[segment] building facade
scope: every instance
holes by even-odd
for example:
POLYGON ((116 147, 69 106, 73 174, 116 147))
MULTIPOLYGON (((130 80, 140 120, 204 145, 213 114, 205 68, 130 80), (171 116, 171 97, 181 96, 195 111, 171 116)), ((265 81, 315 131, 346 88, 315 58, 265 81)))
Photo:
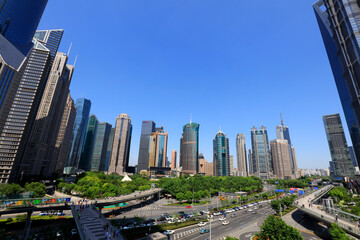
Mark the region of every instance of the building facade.
POLYGON ((272 163, 269 148, 268 136, 266 128, 263 126, 258 130, 257 128, 253 127, 251 130, 252 153, 252 159, 251 164, 252 170, 254 175, 264 180, 264 179, 268 179, 272 177, 273 171, 272 163))
POLYGON ((64 174, 74 174, 78 168, 85 137, 86 133, 87 124, 89 116, 91 105, 91 101, 87 99, 83 98, 77 99, 75 104, 76 108, 76 114, 73 132, 73 137, 71 142, 70 149, 67 161, 64 170, 64 174))
POLYGON ((95 140, 91 158, 91 165, 90 170, 93 171, 105 171, 106 157, 107 149, 112 125, 108 123, 104 122, 100 123, 99 122, 96 132, 95 140))
POLYGON ((199 149, 199 124, 191 122, 183 126, 183 130, 182 137, 180 141, 180 166, 182 169, 182 173, 195 174, 198 172, 199 160, 198 161, 199 149))
POLYGON ((148 163, 149 157, 149 144, 150 134, 154 132, 155 132, 155 122, 153 121, 142 121, 142 127, 141 132, 139 149, 138 164, 138 173, 142 170, 146 170, 148 169, 149 161, 148 163))
POLYGON ((203 175, 209 176, 213 176, 214 171, 213 168, 213 163, 208 163, 210 162, 206 161, 202 153, 200 153, 199 156, 199 170, 198 174, 203 175))
POLYGON ((246 149, 245 138, 245 134, 237 134, 236 141, 236 146, 237 162, 237 166, 239 174, 239 176, 242 176, 247 177, 248 175, 247 163, 247 159, 246 155, 247 155, 246 149))
POLYGON ((125 173, 127 169, 129 161, 130 147, 132 131, 132 126, 130 116, 124 113, 116 118, 114 137, 111 157, 108 171, 110 174, 115 172, 121 175, 125 173))
POLYGON ((170 166, 171 170, 174 170, 177 166, 177 154, 176 150, 172 150, 171 158, 171 162, 170 166))
POLYGON ((107 172, 109 170, 109 166, 111 157, 111 153, 112 153, 114 137, 115 132, 115 128, 111 128, 110 134, 109 137, 107 149, 106 154, 105 169, 103 170, 107 172))
POLYGON ((76 108, 74 102, 74 101, 70 95, 69 93, 67 99, 67 100, 62 117, 58 135, 57 138, 55 147, 57 148, 59 153, 56 162, 55 173, 59 175, 63 173, 64 169, 67 159, 70 148, 71 139, 73 138, 73 131, 76 114, 76 108))
POLYGON ((279 179, 293 179, 294 175, 292 171, 291 158, 290 160, 289 144, 287 140, 281 139, 277 139, 270 141, 272 159, 273 163, 274 175, 279 179))
POLYGON ((79 169, 82 169, 86 171, 90 171, 92 163, 92 157, 95 144, 95 138, 97 133, 97 129, 99 122, 97 118, 94 114, 90 114, 88 121, 86 132, 85 140, 79 163, 79 169))
POLYGON ((157 131, 150 134, 149 143, 149 151, 148 155, 149 155, 148 165, 148 169, 151 167, 166 167, 167 151, 167 146, 168 132, 164 132, 163 127, 155 129, 157 131))
POLYGON ((213 152, 214 176, 230 176, 230 165, 229 144, 229 139, 225 137, 227 136, 221 131, 219 131, 216 135, 214 140, 213 141, 213 152))
POLYGON ((339 114, 332 114, 323 116, 323 120, 327 139, 331 156, 332 161, 330 162, 333 167, 333 173, 335 177, 348 177, 354 175, 354 169, 349 151, 349 150, 343 129, 341 120, 339 114))
POLYGON ((359 28, 360 30, 360 10, 358 1, 340 0, 319 0, 313 4, 316 17, 330 63, 337 88, 342 106, 349 130, 355 154, 358 161, 360 160, 360 102, 359 97, 360 87, 360 52, 359 48, 360 36, 359 28))

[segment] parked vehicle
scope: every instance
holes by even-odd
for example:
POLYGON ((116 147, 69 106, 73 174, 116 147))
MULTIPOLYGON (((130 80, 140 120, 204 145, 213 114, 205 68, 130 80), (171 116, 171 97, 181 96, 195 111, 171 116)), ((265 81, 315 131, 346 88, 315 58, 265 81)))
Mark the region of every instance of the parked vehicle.
POLYGON ((175 233, 175 231, 173 230, 167 230, 162 234, 166 235, 170 235, 175 233))
POLYGON ((236 214, 232 213, 231 216, 232 218, 236 217, 236 214))
POLYGON ((199 225, 197 226, 201 227, 206 225, 206 223, 205 222, 201 222, 197 224, 199 225))
POLYGON ((189 205, 184 208, 189 208, 193 207, 189 205))
POLYGON ((213 215, 216 216, 220 215, 222 213, 218 212, 214 212, 213 215))

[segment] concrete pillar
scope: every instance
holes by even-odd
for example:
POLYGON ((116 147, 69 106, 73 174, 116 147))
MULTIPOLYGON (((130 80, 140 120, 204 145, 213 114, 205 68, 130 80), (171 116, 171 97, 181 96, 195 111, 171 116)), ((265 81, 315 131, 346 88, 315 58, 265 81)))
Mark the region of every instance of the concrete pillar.
POLYGON ((25 240, 27 240, 29 237, 31 226, 31 216, 33 212, 34 211, 28 211, 27 214, 27 218, 25 226, 25 240))

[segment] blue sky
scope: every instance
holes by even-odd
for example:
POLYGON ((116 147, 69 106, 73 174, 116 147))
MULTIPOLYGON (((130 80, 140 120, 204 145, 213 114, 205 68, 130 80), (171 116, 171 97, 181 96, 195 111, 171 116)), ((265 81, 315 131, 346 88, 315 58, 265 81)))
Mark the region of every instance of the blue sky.
POLYGON ((290 1, 188 0, 109 0, 100 2, 92 0, 49 1, 38 29, 61 28, 65 31, 60 51, 67 52, 69 45, 73 42, 69 63, 73 63, 77 54, 78 58, 71 86, 71 94, 74 99, 81 97, 89 98, 92 103, 91 111, 101 120, 114 124, 116 116, 122 113, 128 113, 132 119, 133 133, 131 145, 130 164, 137 165, 141 126, 141 120, 152 120, 169 132, 168 158, 172 149, 178 150, 183 125, 189 122, 191 113, 193 121, 200 124, 200 150, 208 161, 212 161, 212 141, 220 127, 230 139, 230 153, 236 156, 235 139, 237 133, 246 133, 247 148, 251 147, 250 130, 253 125, 259 127, 263 124, 268 130, 269 140, 276 138, 275 126, 280 123, 280 112, 282 112, 285 124, 289 126, 292 141, 296 151, 299 168, 327 168, 330 157, 322 118, 324 114, 340 113, 342 118, 349 145, 351 144, 335 84, 322 40, 312 8, 314 0, 290 1))

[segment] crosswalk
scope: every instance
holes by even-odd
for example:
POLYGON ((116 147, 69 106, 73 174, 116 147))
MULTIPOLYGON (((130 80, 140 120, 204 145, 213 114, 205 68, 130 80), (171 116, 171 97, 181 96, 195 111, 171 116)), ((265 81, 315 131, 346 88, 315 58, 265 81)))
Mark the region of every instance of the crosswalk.
POLYGON ((156 206, 146 206, 132 210, 135 211, 142 211, 151 210, 155 210, 162 209, 160 207, 156 206))
MULTIPOLYGON (((180 239, 184 237, 192 235, 198 233, 203 229, 205 228, 209 228, 209 225, 207 225, 203 227, 199 227, 192 229, 190 229, 186 231, 179 233, 175 233, 173 236, 172 234, 171 240, 175 240, 180 239)), ((212 227, 216 226, 220 224, 220 222, 214 222, 213 224, 212 222, 212 227)))

